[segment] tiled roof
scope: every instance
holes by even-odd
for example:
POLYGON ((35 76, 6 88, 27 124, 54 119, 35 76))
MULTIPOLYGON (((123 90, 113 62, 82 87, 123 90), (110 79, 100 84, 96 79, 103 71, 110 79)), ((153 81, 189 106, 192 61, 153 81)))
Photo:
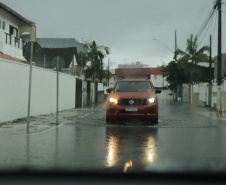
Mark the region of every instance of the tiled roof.
POLYGON ((119 76, 138 75, 136 76, 145 75, 162 75, 163 73, 161 72, 162 68, 119 68, 115 70, 115 74, 119 76))
POLYGON ((81 51, 82 51, 82 47, 83 47, 81 43, 79 43, 76 39, 72 38, 36 38, 36 42, 42 47, 40 48, 71 48, 76 47, 78 52, 81 51))
POLYGON ((27 23, 33 26, 35 26, 35 23, 29 20, 18 13, 12 9, 0 2, 0 8, 1 8, 5 10, 11 14, 22 20, 27 23))
POLYGON ((0 58, 13 61, 21 63, 24 63, 19 60, 10 56, 4 54, 0 52, 0 58))

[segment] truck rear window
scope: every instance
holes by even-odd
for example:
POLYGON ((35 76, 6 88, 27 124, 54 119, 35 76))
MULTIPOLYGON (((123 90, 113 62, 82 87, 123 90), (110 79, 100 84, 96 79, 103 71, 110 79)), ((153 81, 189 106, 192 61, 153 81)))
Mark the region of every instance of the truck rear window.
POLYGON ((152 87, 150 83, 151 82, 139 81, 121 81, 123 82, 119 82, 116 84, 115 91, 118 92, 150 92, 152 91, 152 87))

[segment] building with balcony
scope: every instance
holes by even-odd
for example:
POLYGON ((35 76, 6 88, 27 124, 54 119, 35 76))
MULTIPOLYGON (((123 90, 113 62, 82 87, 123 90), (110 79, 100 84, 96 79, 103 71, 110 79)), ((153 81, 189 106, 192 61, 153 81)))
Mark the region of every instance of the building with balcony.
POLYGON ((36 27, 35 23, 29 20, 13 10, 7 6, 0 2, 0 52, 4 55, 6 55, 17 59, 21 61, 26 61, 26 60, 23 56, 23 45, 24 45, 20 36, 23 32, 29 32, 31 35, 31 41, 35 41, 36 39, 36 27))

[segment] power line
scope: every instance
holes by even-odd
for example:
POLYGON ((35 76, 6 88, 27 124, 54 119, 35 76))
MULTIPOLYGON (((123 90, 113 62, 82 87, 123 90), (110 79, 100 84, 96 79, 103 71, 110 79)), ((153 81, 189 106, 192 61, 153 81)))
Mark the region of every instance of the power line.
POLYGON ((199 38, 202 34, 206 28, 212 17, 216 9, 214 9, 212 8, 207 18, 204 23, 201 27, 197 35, 198 40, 199 38))
POLYGON ((159 41, 162 45, 163 45, 169 50, 174 53, 174 51, 173 51, 166 45, 161 41, 155 38, 151 40, 153 40, 159 41))
POLYGON ((207 17, 203 24, 198 32, 197 36, 198 40, 199 38, 205 29, 212 17, 216 9, 216 4, 218 0, 215 0, 213 4, 213 6, 210 11, 210 12, 207 17))
MULTIPOLYGON (((213 18, 215 14, 213 14, 217 11, 214 11, 210 18, 208 22, 210 24, 206 24, 206 25, 205 29, 206 27, 205 32, 201 40, 198 45, 199 46, 201 44, 205 37, 209 29, 211 33, 211 27, 213 20, 213 18)), ((201 38, 201 34, 199 37, 201 38)), ((203 31, 202 34, 204 31, 203 29, 203 31)))
POLYGON ((216 31, 215 27, 216 29, 217 18, 217 14, 215 14, 216 16, 215 17, 215 21, 212 34, 212 39, 213 39, 215 35, 215 29, 216 31))

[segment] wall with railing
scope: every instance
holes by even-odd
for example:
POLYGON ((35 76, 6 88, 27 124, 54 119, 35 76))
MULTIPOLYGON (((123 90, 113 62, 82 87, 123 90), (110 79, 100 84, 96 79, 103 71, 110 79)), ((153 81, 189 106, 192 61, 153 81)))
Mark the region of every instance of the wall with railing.
POLYGON ((0 52, 1 52, 12 57, 22 60, 24 60, 26 61, 24 57, 23 58, 23 54, 22 45, 23 45, 22 40, 14 36, 7 33, 3 30, 0 30, 0 52))

